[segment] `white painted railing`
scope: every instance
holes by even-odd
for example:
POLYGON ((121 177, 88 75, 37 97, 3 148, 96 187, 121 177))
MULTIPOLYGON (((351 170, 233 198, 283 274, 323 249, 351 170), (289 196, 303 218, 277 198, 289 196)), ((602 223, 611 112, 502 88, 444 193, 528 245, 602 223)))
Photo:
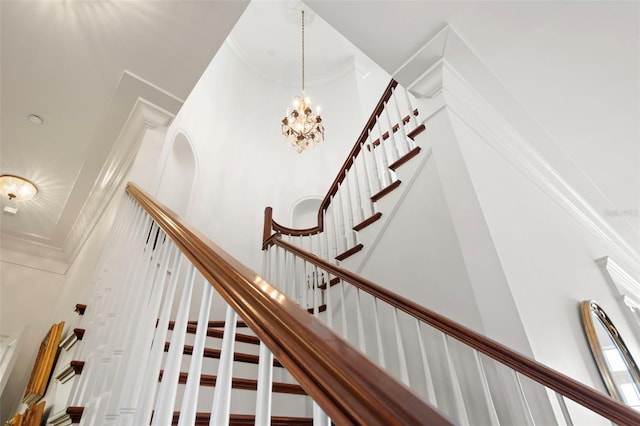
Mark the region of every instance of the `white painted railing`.
POLYGON ((269 223, 265 224, 265 238, 275 231, 289 237, 291 242, 321 257, 337 262, 344 259, 361 248, 357 239, 357 230, 376 220, 375 202, 399 184, 395 169, 420 151, 412 139, 425 128, 417 120, 418 111, 415 107, 415 101, 405 89, 392 80, 385 91, 357 141, 321 204, 318 214, 318 226, 305 229, 294 229, 283 226, 269 218, 269 223))

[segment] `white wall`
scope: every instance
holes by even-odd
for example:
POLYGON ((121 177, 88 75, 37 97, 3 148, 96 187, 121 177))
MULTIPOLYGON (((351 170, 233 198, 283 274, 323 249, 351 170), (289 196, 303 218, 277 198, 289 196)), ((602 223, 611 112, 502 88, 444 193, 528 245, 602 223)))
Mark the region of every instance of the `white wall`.
POLYGON ((163 157, 166 162, 169 144, 177 134, 184 133, 192 143, 197 161, 193 203, 188 208, 187 219, 237 258, 258 271, 261 260, 260 250, 264 207, 274 206, 274 218, 287 226, 290 209, 297 200, 309 195, 325 194, 360 131, 364 121, 360 114, 355 68, 334 80, 321 84, 308 84, 307 92, 316 105, 321 105, 327 140, 313 149, 300 154, 285 144, 280 132, 280 123, 293 97, 300 90, 294 86, 285 87, 264 79, 245 66, 225 43, 208 67, 169 129, 163 157))
POLYGON ((594 260, 610 254, 603 242, 596 239, 545 192, 460 121, 453 119, 465 160, 508 280, 536 359, 594 387, 605 390, 587 346, 579 314, 579 303, 584 300, 596 300, 616 325, 636 359, 640 358, 640 346, 630 328, 636 326, 628 321, 612 289, 594 260))

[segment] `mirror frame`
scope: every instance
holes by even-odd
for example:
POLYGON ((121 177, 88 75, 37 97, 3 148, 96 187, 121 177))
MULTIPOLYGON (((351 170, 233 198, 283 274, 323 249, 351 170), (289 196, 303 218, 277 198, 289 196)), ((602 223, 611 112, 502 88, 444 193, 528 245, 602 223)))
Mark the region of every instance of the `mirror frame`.
POLYGON ((620 394, 617 387, 612 374, 607 365, 596 331, 594 321, 592 314, 597 316, 600 321, 619 350, 620 354, 623 358, 630 374, 638 387, 640 387, 640 371, 637 365, 617 329, 602 308, 594 301, 583 301, 580 306, 583 326, 592 354, 604 383, 610 395, 623 403, 627 403, 620 394))

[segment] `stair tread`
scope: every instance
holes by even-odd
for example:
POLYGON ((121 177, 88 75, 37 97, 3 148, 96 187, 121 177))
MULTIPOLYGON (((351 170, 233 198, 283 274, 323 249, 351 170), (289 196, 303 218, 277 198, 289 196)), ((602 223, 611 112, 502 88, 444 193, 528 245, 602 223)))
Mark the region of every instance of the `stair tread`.
POLYGON ((335 257, 336 260, 341 261, 342 261, 354 254, 362 250, 363 246, 362 244, 357 244, 357 245, 335 257))
POLYGON ((391 192, 395 189, 401 184, 401 180, 397 180, 395 181, 372 196, 371 197, 371 202, 375 202, 379 200, 386 195, 391 192))
MULTIPOLYGON (((250 354, 239 352, 234 352, 234 361, 256 364, 260 363, 259 362, 259 355, 250 354)), ((221 350, 213 348, 204 348, 204 352, 203 356, 206 358, 214 358, 219 359, 221 354, 221 350)), ((193 355, 193 345, 184 345, 183 354, 188 355, 193 355)), ((274 359, 274 367, 283 367, 281 363, 278 360, 274 359)), ((165 345, 164 351, 167 352, 170 346, 170 342, 166 342, 165 345)))
MULTIPOLYGON (((309 426, 313 424, 313 419, 305 417, 275 416, 271 416, 271 426, 309 426)), ((255 415, 237 414, 231 414, 229 420, 229 425, 255 425, 255 415)), ((209 425, 211 413, 201 412, 196 413, 196 417, 194 425, 199 426, 209 425)), ((177 425, 180 413, 177 411, 173 413, 172 425, 177 425)))
MULTIPOLYGON (((303 388, 299 384, 277 382, 273 382, 272 387, 272 391, 276 393, 283 393, 301 395, 307 395, 303 388)), ((257 390, 257 379, 237 378, 233 377, 232 380, 232 389, 253 390, 257 390)), ((200 374, 200 385, 203 386, 215 387, 217 376, 214 375, 200 374)), ((188 376, 188 372, 180 372, 179 379, 179 384, 186 384, 188 376)), ((162 381, 164 370, 161 370, 157 381, 162 381)))
POLYGON ((401 166, 406 163, 414 157, 418 155, 420 153, 421 149, 420 147, 415 147, 410 151, 406 154, 401 157, 389 166, 391 170, 395 171, 401 166))
POLYGON ((371 216, 353 227, 354 232, 355 231, 359 231, 378 220, 382 217, 382 213, 381 212, 377 212, 371 216))

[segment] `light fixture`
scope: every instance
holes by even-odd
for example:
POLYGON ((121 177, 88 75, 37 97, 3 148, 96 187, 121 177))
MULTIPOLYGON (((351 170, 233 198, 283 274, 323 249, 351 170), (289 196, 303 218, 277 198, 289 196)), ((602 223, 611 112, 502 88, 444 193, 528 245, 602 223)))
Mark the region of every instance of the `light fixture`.
POLYGON ((313 148, 317 144, 324 140, 324 129, 318 108, 315 115, 312 111, 311 106, 311 100, 305 96, 305 73, 304 50, 304 24, 305 26, 304 10, 301 10, 301 18, 302 62, 302 92, 301 96, 296 96, 293 103, 294 108, 291 112, 287 108, 287 113, 282 122, 282 133, 286 138, 286 142, 290 145, 297 148, 298 154, 307 148, 313 148))
POLYGON ((27 117, 30 123, 34 124, 35 125, 39 125, 43 124, 44 121, 43 118, 38 115, 34 114, 29 114, 27 117))
POLYGON ((24 178, 12 175, 0 175, 0 193, 4 196, 11 200, 20 201, 25 201, 34 197, 38 190, 36 186, 31 182, 24 178))

